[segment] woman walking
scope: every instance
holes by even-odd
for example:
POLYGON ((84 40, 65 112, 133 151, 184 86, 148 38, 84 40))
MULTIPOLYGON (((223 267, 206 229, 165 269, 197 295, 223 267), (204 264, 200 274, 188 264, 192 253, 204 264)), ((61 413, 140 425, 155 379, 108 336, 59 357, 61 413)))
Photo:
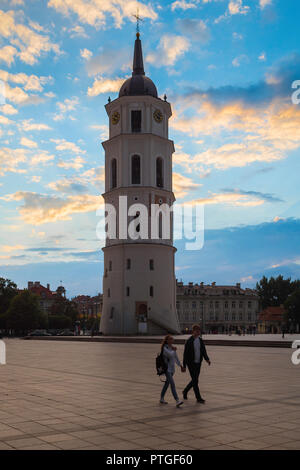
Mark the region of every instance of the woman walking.
POLYGON ((176 402, 176 407, 180 407, 183 403, 183 401, 179 400, 176 390, 175 383, 173 377, 175 370, 175 363, 180 367, 183 372, 183 367, 180 362, 176 352, 177 348, 173 346, 174 338, 170 335, 166 335, 164 339, 162 344, 161 349, 163 356, 167 369, 165 373, 166 381, 162 389, 161 393, 160 404, 168 404, 164 399, 165 394, 170 384, 173 396, 176 402))

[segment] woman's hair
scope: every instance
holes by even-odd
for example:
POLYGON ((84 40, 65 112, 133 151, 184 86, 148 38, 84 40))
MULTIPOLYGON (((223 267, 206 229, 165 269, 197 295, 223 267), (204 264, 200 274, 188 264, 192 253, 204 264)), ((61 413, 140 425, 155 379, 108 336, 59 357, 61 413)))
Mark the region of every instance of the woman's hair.
POLYGON ((170 337, 171 339, 172 337, 172 335, 168 334, 164 337, 162 344, 161 345, 161 350, 162 352, 165 345, 166 345, 170 337))

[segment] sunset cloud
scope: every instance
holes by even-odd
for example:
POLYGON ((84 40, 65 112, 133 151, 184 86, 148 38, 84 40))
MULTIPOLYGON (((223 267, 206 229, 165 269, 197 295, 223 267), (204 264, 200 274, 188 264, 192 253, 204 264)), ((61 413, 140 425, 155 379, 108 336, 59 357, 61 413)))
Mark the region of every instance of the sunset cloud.
POLYGON ((92 87, 89 87, 87 93, 88 96, 93 97, 103 93, 114 92, 118 92, 123 84, 125 79, 119 78, 115 78, 117 79, 95 79, 93 84, 92 87))
POLYGON ((94 211, 96 211, 103 203, 102 197, 87 194, 70 196, 64 199, 59 197, 45 195, 32 192, 20 191, 8 196, 8 200, 22 201, 24 205, 19 208, 20 214, 24 222, 33 225, 38 225, 55 222, 59 220, 70 220, 72 215, 78 213, 84 213, 94 211))
POLYGON ((31 148, 37 148, 37 143, 25 137, 22 137, 20 141, 20 144, 26 147, 31 148))
POLYGON ((78 156, 74 158, 67 161, 64 161, 60 160, 57 165, 58 167, 66 169, 73 169, 78 170, 82 168, 85 162, 85 161, 82 157, 78 156))
POLYGON ((0 56, 10 65, 16 56, 23 62, 27 64, 32 65, 36 63, 43 53, 52 52, 59 54, 60 50, 58 45, 51 42, 49 37, 38 33, 35 28, 26 26, 15 21, 15 12, 11 10, 7 12, 0 10, 0 36, 9 40, 12 42, 13 46, 7 46, 11 49, 3 48, 0 52, 0 56))
POLYGON ((183 197, 191 191, 196 189, 200 187, 201 185, 193 182, 192 179, 181 174, 173 172, 173 189, 176 198, 181 198, 183 197))
POLYGON ((190 45, 188 39, 183 36, 178 36, 171 34, 166 34, 161 37, 158 47, 156 51, 148 54, 146 57, 146 61, 157 67, 170 65, 170 66, 174 65, 177 60, 189 49, 190 45))
POLYGON ((25 170, 19 168, 20 163, 23 163, 27 161, 27 149, 15 149, 4 147, 0 148, 0 176, 3 176, 5 173, 10 172, 16 173, 25 172, 25 170))
POLYGON ((71 12, 76 15, 81 23, 88 24, 97 28, 101 28, 105 27, 108 18, 113 17, 115 27, 120 28, 123 23, 124 18, 132 19, 132 15, 136 13, 137 5, 139 8, 139 14, 144 18, 148 18, 153 20, 157 19, 157 15, 149 3, 148 5, 132 0, 51 0, 48 1, 48 6, 54 8, 65 16, 69 16, 71 12))
POLYGON ((56 144, 56 150, 61 151, 65 151, 75 153, 85 153, 86 151, 81 149, 78 145, 73 142, 66 141, 65 139, 52 139, 50 140, 56 144))

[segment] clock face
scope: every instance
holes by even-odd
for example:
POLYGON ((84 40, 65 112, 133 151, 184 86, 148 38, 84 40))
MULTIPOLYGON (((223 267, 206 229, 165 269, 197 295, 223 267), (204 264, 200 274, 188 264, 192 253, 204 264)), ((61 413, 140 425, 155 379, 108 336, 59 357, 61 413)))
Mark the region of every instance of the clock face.
POLYGON ((114 125, 118 123, 120 119, 120 113, 117 111, 113 112, 112 115, 111 120, 112 118, 112 124, 114 124, 114 125))
POLYGON ((156 109, 153 114, 153 116, 155 120, 157 123, 161 123, 163 119, 163 115, 161 111, 158 109, 156 109))

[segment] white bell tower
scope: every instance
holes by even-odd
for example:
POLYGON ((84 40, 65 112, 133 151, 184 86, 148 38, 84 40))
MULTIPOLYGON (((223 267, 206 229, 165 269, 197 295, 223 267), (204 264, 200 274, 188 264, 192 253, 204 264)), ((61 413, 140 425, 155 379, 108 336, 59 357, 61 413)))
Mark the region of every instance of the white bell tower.
POLYGON ((166 204, 171 207, 175 199, 172 190, 172 155, 174 151, 174 142, 168 139, 168 121, 172 113, 170 104, 165 100, 158 99, 156 87, 150 78, 145 76, 140 36, 138 31, 135 42, 132 77, 126 80, 120 89, 119 97, 105 105, 109 120, 109 139, 102 143, 105 151, 105 191, 103 195, 105 203, 114 206, 117 216, 116 239, 107 238, 104 250, 103 307, 100 330, 106 335, 122 335, 179 333, 180 329, 176 310, 176 284, 174 268, 173 225, 171 216, 171 229, 168 237, 162 238, 164 234, 159 231, 159 238, 152 237, 150 224, 152 204, 166 204), (134 211, 134 204, 142 204, 147 208, 149 224, 146 237, 142 236, 138 222, 140 213, 134 211), (135 218, 136 238, 125 237, 120 225, 120 215, 126 219, 126 233, 129 226, 135 218), (130 216, 123 208, 124 196, 130 216))

